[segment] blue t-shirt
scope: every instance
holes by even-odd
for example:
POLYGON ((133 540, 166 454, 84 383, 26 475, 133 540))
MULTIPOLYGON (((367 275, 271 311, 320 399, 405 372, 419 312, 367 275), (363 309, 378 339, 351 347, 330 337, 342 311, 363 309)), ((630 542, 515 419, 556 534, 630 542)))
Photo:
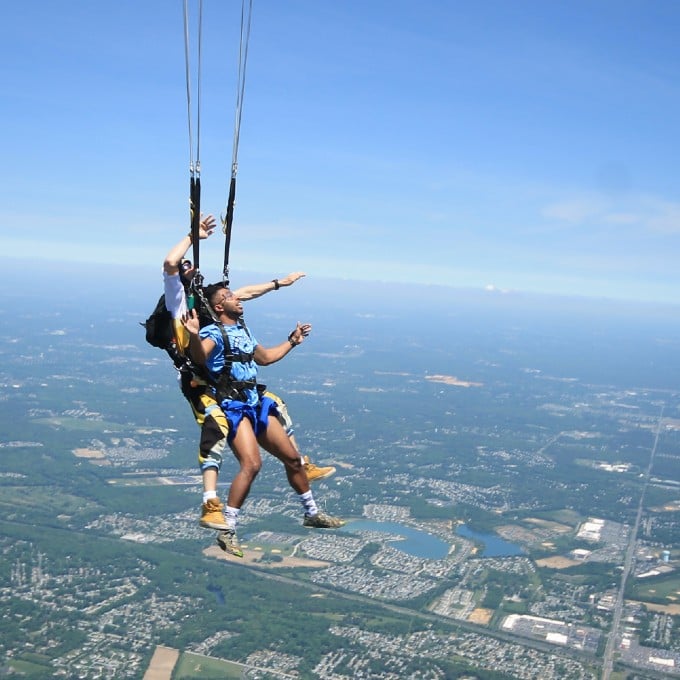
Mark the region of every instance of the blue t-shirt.
MULTIPOLYGON (((200 329, 200 337, 210 339, 216 344, 207 359, 206 366, 213 378, 217 379, 225 365, 225 357, 223 337, 219 327, 215 324, 211 324, 200 329)), ((230 354, 252 355, 258 343, 249 333, 241 323, 234 325, 227 325, 223 327, 228 337, 231 349, 230 354)), ((231 365, 231 377, 238 381, 255 381, 257 376, 257 366, 253 359, 245 362, 233 361, 231 365)), ((248 399, 247 403, 254 406, 258 403, 259 397, 256 389, 246 389, 248 399)))

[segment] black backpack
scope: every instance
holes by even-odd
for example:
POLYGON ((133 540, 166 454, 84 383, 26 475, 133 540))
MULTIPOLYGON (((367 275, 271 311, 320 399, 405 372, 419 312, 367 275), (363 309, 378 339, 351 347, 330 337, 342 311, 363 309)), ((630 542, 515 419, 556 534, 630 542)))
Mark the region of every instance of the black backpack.
POLYGON ((145 327, 146 333, 146 341, 151 345, 163 349, 167 349, 172 346, 174 338, 174 330, 172 317, 165 305, 165 297, 163 294, 159 299, 155 309, 145 322, 139 324, 145 327))

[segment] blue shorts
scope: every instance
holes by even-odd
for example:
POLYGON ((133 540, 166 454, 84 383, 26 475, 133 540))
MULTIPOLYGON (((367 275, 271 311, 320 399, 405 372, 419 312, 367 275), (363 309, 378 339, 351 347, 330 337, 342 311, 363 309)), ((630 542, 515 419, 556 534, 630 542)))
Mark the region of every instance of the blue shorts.
POLYGON ((226 400, 222 402, 221 406, 227 418, 229 426, 228 438, 227 440, 230 445, 233 440, 240 423, 245 416, 251 423, 256 437, 267 429, 270 413, 278 417, 278 409, 275 401, 268 397, 262 397, 256 406, 251 406, 241 401, 231 400, 226 400))

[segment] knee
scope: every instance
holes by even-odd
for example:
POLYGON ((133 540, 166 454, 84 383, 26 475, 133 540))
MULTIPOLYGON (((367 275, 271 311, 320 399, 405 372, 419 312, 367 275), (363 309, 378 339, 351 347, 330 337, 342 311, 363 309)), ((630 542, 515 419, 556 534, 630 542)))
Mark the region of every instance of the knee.
POLYGON ((299 456, 295 455, 295 457, 291 459, 290 458, 285 461, 285 465, 290 471, 294 473, 299 472, 302 468, 302 464, 301 460, 299 456))
POLYGON ((262 464, 261 460, 252 460, 250 461, 243 461, 241 464, 241 472, 246 475, 249 479, 254 480, 257 476, 261 470, 262 464))

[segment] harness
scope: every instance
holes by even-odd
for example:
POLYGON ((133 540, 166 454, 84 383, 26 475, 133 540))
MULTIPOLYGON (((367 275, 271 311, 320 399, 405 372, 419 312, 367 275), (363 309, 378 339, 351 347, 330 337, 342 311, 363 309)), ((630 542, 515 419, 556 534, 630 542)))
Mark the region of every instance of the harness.
POLYGON ((164 348, 170 357, 177 371, 181 373, 186 372, 191 374, 207 384, 214 393, 215 399, 219 405, 225 400, 247 401, 248 397, 246 390, 256 389, 261 397, 266 390, 266 385, 259 383, 255 380, 241 381, 234 379, 231 374, 232 363, 250 363, 254 358, 254 354, 235 351, 231 348, 228 336, 222 324, 218 323, 225 347, 225 364, 217 379, 213 378, 207 369, 193 361, 188 352, 184 354, 179 351, 177 343, 174 339, 170 345, 164 348))
POLYGON ((177 371, 181 373, 186 372, 190 373, 211 386, 214 382, 206 369, 192 360, 188 351, 185 353, 179 352, 177 341, 173 338, 171 344, 164 348, 167 353, 170 357, 177 371))
MULTIPOLYGON (((256 389, 261 396, 266 390, 266 386, 259 383, 255 380, 244 381, 235 379, 231 374, 231 370, 234 363, 250 363, 254 358, 254 353, 246 353, 236 350, 232 347, 227 333, 222 322, 216 322, 222 336, 224 348, 224 365, 217 380, 211 379, 215 391, 216 401, 221 404, 225 400, 236 400, 245 402, 249 399, 246 390, 256 389)), ((250 332, 242 317, 240 322, 248 337, 252 339, 250 332)))

